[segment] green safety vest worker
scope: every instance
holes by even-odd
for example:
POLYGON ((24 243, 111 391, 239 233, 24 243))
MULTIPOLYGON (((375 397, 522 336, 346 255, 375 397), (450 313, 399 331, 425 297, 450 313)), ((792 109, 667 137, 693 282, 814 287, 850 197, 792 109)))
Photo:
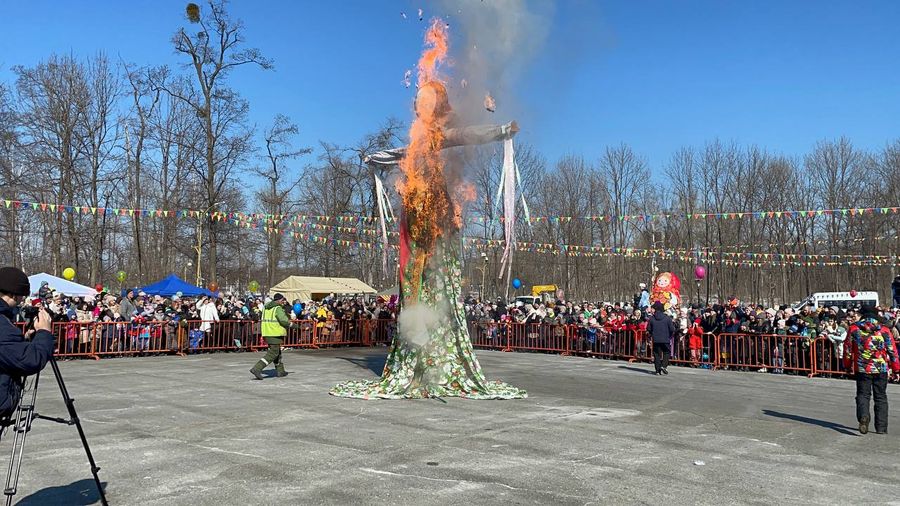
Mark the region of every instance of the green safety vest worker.
POLYGON ((273 301, 268 304, 264 310, 261 322, 261 332, 263 337, 284 337, 287 333, 287 327, 291 326, 281 304, 273 301))
POLYGON ((264 309, 261 322, 261 333, 268 346, 267 354, 249 371, 258 380, 263 380, 262 370, 271 363, 275 365, 277 378, 287 376, 282 359, 281 346, 291 324, 282 305, 284 298, 281 294, 276 294, 273 301, 269 302, 264 309))

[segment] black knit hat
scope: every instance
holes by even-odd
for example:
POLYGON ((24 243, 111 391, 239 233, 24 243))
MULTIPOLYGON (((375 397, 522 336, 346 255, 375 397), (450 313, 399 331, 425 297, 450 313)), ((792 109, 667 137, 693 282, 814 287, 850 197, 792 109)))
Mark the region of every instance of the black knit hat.
POLYGON ((286 297, 280 293, 276 293, 273 297, 273 301, 279 301, 284 299, 286 297))
POLYGON ((652 308, 656 311, 664 311, 664 306, 660 301, 656 301, 652 306, 652 308))
POLYGON ((12 295, 25 296, 30 295, 30 283, 26 274, 20 269, 13 267, 4 267, 0 269, 0 292, 12 295))
POLYGON ((859 311, 861 318, 873 318, 878 319, 879 315, 877 310, 874 306, 868 305, 863 305, 859 311))

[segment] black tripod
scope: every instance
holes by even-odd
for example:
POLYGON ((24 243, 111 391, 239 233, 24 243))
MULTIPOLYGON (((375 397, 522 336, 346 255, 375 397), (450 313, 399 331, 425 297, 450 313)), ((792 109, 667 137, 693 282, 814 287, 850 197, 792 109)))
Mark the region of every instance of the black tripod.
POLYGON ((34 411, 39 381, 40 373, 34 374, 30 389, 23 388, 22 396, 12 418, 4 424, 12 426, 12 430, 15 434, 4 492, 7 498, 6 502, 7 506, 11 506, 14 497, 17 492, 17 486, 24 453, 25 440, 34 418, 47 420, 67 425, 75 425, 78 431, 83 446, 90 465, 92 474, 103 506, 108 505, 98 474, 100 468, 96 465, 74 406, 74 400, 70 397, 55 358, 51 358, 50 363, 69 415, 68 419, 41 415, 34 411))

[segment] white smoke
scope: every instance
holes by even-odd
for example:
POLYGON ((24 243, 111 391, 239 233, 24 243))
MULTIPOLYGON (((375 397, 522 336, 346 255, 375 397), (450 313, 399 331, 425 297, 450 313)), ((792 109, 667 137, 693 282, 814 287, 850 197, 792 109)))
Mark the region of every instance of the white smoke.
POLYGON ((412 344, 419 346, 423 346, 428 343, 431 332, 441 325, 442 322, 446 320, 446 313, 442 313, 438 308, 431 307, 423 303, 411 305, 404 305, 398 316, 398 324, 400 329, 402 329, 401 337, 412 344))
POLYGON ((515 93, 517 81, 545 44, 549 34, 555 10, 555 2, 528 0, 443 0, 440 4, 450 26, 451 40, 452 80, 449 84, 453 96, 451 100, 455 111, 466 124, 508 122, 516 111, 515 93), (485 110, 484 103, 488 93, 496 99, 498 118, 485 110))

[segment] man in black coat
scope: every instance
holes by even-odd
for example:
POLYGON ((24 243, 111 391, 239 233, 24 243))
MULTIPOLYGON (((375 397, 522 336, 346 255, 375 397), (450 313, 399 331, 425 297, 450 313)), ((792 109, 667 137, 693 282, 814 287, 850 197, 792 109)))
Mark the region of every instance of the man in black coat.
POLYGON ((30 341, 26 341, 21 330, 14 324, 19 306, 30 293, 30 285, 26 274, 15 267, 2 267, 0 271, 0 417, 10 415, 18 404, 21 393, 23 377, 41 372, 53 354, 55 344, 51 329, 51 319, 49 314, 41 307, 34 323, 34 331, 30 341))
POLYGON ((892 301, 894 307, 900 307, 900 275, 897 275, 893 281, 891 286, 892 290, 892 301))
POLYGON ((670 354, 669 343, 675 332, 675 326, 671 318, 665 313, 663 304, 657 301, 652 305, 653 313, 648 323, 647 329, 651 336, 653 344, 653 348, 654 364, 657 375, 668 374, 667 370, 670 354))

